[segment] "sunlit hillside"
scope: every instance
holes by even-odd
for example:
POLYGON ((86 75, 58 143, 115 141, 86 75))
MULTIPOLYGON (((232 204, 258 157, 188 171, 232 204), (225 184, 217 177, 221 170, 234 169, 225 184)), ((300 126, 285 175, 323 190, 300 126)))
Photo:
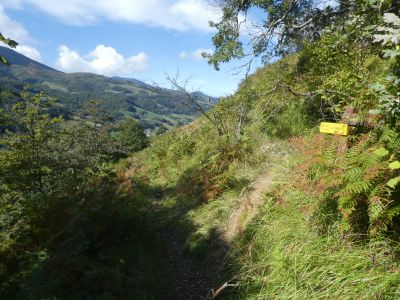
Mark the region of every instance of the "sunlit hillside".
MULTIPOLYGON (((213 1, 207 4, 201 0, 151 4, 139 8, 145 11, 149 6, 155 16, 162 9, 164 18, 134 19, 135 15, 124 14, 123 22, 143 26, 142 42, 150 44, 147 33, 151 32, 161 40, 167 36, 190 43, 193 37, 212 36, 213 49, 185 50, 174 54, 185 69, 189 64, 198 75, 203 70, 195 64, 209 62, 210 74, 204 84, 220 85, 213 72, 234 60, 240 61, 245 74, 234 92, 218 99, 207 100, 203 92, 193 92, 188 80, 167 76, 171 89, 151 86, 132 78, 109 77, 84 73, 62 73, 5 48, 1 48, 0 149, 0 299, 383 299, 400 299, 400 1, 374 1, 213 1), (221 13, 206 15, 213 30, 200 33, 200 21, 187 13, 193 11, 209 12, 209 5, 221 13), (177 11, 183 15, 172 22, 177 11)), ((108 11, 106 23, 96 24, 103 16, 103 3, 89 14, 74 14, 80 5, 66 0, 67 15, 84 27, 87 15, 95 28, 117 22, 121 17, 108 11)), ((70 59, 97 71, 93 62, 104 61, 93 52, 85 57, 70 49, 70 59)), ((0 41, 19 52, 15 40, 0 35, 0 41)), ((108 49, 122 63, 134 61, 108 49)), ((30 5, 35 13, 44 11, 33 1, 30 5)), ((120 2, 115 0, 115 9, 121 12, 120 2)), ((125 9, 134 5, 127 0, 125 9)), ((22 1, 18 9, 26 9, 22 1)), ((167 48, 161 54, 168 56, 167 48)))

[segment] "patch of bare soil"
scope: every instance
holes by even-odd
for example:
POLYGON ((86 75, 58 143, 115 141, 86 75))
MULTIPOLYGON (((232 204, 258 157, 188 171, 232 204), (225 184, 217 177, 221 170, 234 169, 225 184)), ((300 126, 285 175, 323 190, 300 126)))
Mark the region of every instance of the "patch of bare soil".
POLYGON ((226 241, 229 242, 238 234, 239 234, 245 230, 247 224, 251 221, 258 211, 258 207, 263 203, 265 193, 268 191, 273 183, 273 177, 271 172, 266 172, 259 175, 257 179, 252 183, 246 193, 241 195, 239 200, 239 205, 232 213, 228 221, 227 228, 224 234, 226 241))

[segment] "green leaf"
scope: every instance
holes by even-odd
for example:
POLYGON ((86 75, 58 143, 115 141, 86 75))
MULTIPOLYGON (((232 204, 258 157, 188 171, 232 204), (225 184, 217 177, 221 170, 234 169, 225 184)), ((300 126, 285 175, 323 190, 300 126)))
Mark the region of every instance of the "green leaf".
POLYGON ((395 188, 400 182, 400 176, 390 179, 387 183, 387 187, 388 186, 393 189, 395 189, 395 188))
POLYGON ((5 38, 0 32, 0 42, 2 42, 6 44, 12 48, 15 48, 18 44, 18 43, 11 39, 7 38, 5 38))
POLYGON ((392 170, 400 169, 400 163, 399 161, 395 161, 389 164, 389 168, 392 170))
POLYGON ((375 154, 379 157, 384 157, 388 155, 389 153, 389 151, 387 149, 383 148, 379 148, 375 150, 374 153, 375 154))
POLYGON ((5 65, 9 65, 9 62, 2 56, 0 56, 0 63, 5 65))
POLYGON ((365 27, 362 29, 365 31, 370 31, 376 29, 377 25, 370 25, 365 27))
POLYGON ((400 26, 400 18, 396 15, 392 13, 385 13, 384 16, 384 21, 389 24, 394 24, 392 25, 400 26))

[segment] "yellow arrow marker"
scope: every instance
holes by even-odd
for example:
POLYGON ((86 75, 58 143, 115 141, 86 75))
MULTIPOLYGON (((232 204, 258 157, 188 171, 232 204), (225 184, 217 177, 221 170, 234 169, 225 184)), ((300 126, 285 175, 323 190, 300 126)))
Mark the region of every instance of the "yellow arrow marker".
POLYGON ((320 132, 323 133, 334 134, 338 135, 347 136, 349 135, 349 125, 347 124, 334 123, 322 122, 320 125, 320 132))

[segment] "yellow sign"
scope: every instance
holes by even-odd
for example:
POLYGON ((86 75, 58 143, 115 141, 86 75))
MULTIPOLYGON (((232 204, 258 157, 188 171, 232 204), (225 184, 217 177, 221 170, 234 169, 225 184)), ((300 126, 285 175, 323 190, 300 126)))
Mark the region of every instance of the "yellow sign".
POLYGON ((334 123, 322 122, 320 125, 320 132, 322 133, 326 133, 340 135, 346 136, 349 135, 349 125, 347 124, 334 123))

